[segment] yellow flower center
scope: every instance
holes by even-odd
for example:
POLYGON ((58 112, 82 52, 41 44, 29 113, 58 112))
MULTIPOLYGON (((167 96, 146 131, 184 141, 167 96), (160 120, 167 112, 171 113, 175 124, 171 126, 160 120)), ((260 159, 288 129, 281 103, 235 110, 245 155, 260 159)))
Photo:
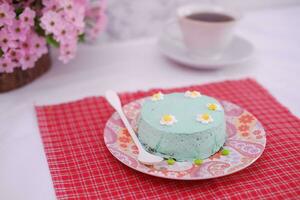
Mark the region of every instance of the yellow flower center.
POLYGON ((215 104, 209 104, 208 109, 211 110, 216 110, 217 109, 217 105, 215 104))
POLYGON ((198 96, 199 93, 196 91, 192 91, 191 94, 193 96, 198 96))
POLYGON ((202 119, 207 121, 207 119, 208 121, 210 117, 209 114, 206 113, 201 116, 202 119))
POLYGON ((152 97, 155 99, 159 99, 160 97, 160 93, 156 93, 155 95, 154 93, 152 97))
POLYGON ((171 122, 172 120, 172 116, 170 115, 164 115, 163 117, 163 121, 167 122, 171 122))

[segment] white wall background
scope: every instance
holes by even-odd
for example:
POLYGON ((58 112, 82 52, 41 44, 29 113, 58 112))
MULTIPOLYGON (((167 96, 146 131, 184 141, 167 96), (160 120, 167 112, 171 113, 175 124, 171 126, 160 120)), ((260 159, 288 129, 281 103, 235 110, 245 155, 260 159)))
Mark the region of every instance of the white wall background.
POLYGON ((290 5, 300 4, 300 0, 108 0, 108 8, 107 12, 109 19, 107 30, 100 38, 101 41, 114 41, 134 39, 150 36, 154 36, 159 32, 166 21, 174 17, 175 11, 178 6, 190 3, 208 4, 212 4, 236 8, 246 12, 261 9, 276 9, 279 7, 290 5))

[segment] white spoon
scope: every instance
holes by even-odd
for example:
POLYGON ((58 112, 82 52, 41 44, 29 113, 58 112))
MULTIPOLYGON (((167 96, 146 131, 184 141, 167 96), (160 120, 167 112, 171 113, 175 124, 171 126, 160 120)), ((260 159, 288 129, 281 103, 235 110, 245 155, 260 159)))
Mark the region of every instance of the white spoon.
POLYGON ((149 165, 157 163, 162 161, 163 159, 162 157, 151 154, 144 150, 140 142, 131 126, 126 117, 123 111, 120 100, 116 92, 109 90, 110 91, 106 91, 105 96, 107 100, 110 104, 117 112, 120 116, 124 124, 131 136, 138 149, 139 153, 138 155, 138 159, 141 163, 149 165))

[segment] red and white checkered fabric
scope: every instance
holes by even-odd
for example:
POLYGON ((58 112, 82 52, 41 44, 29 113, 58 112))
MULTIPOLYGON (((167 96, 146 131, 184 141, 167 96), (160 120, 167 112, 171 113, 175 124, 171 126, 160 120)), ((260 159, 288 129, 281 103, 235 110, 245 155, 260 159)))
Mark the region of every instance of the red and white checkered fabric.
POLYGON ((294 116, 284 107, 277 102, 269 93, 253 80, 246 79, 238 81, 230 81, 172 89, 157 89, 146 92, 139 91, 134 93, 128 93, 120 94, 123 104, 151 94, 155 91, 162 91, 166 93, 178 91, 184 91, 188 89, 198 90, 205 94, 221 99, 230 101, 245 108, 256 116, 265 127, 267 135, 267 145, 264 153, 256 162, 249 167, 237 173, 220 178, 201 181, 178 181, 163 179, 146 175, 131 169, 121 163, 111 155, 104 143, 103 136, 103 130, 106 122, 113 112, 111 108, 103 97, 92 97, 73 102, 56 105, 36 107, 40 131, 56 194, 58 199, 196 199, 264 199, 300 199, 300 120, 294 116))

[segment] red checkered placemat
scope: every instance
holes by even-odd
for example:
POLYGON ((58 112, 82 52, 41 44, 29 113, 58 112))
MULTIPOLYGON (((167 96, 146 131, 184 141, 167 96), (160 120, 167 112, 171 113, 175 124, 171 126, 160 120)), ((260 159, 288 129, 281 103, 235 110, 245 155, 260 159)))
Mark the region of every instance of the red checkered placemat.
POLYGON ((300 120, 291 114, 286 108, 281 105, 263 88, 253 80, 246 79, 237 81, 230 81, 172 89, 157 89, 146 92, 139 91, 134 93, 128 93, 120 94, 123 104, 151 94, 157 91, 162 91, 166 93, 178 91, 184 92, 188 89, 198 90, 205 94, 224 100, 230 101, 245 108, 256 116, 264 125, 267 135, 267 145, 264 153, 256 162, 249 167, 235 174, 215 179, 199 181, 178 181, 163 179, 140 173, 122 164, 110 154, 104 143, 103 136, 103 130, 106 122, 113 112, 111 108, 103 97, 91 97, 73 102, 56 105, 36 107, 40 131, 56 194, 58 199, 195 199, 204 198, 211 199, 215 198, 250 199, 259 199, 263 198, 276 199, 296 199, 300 197, 300 120))

